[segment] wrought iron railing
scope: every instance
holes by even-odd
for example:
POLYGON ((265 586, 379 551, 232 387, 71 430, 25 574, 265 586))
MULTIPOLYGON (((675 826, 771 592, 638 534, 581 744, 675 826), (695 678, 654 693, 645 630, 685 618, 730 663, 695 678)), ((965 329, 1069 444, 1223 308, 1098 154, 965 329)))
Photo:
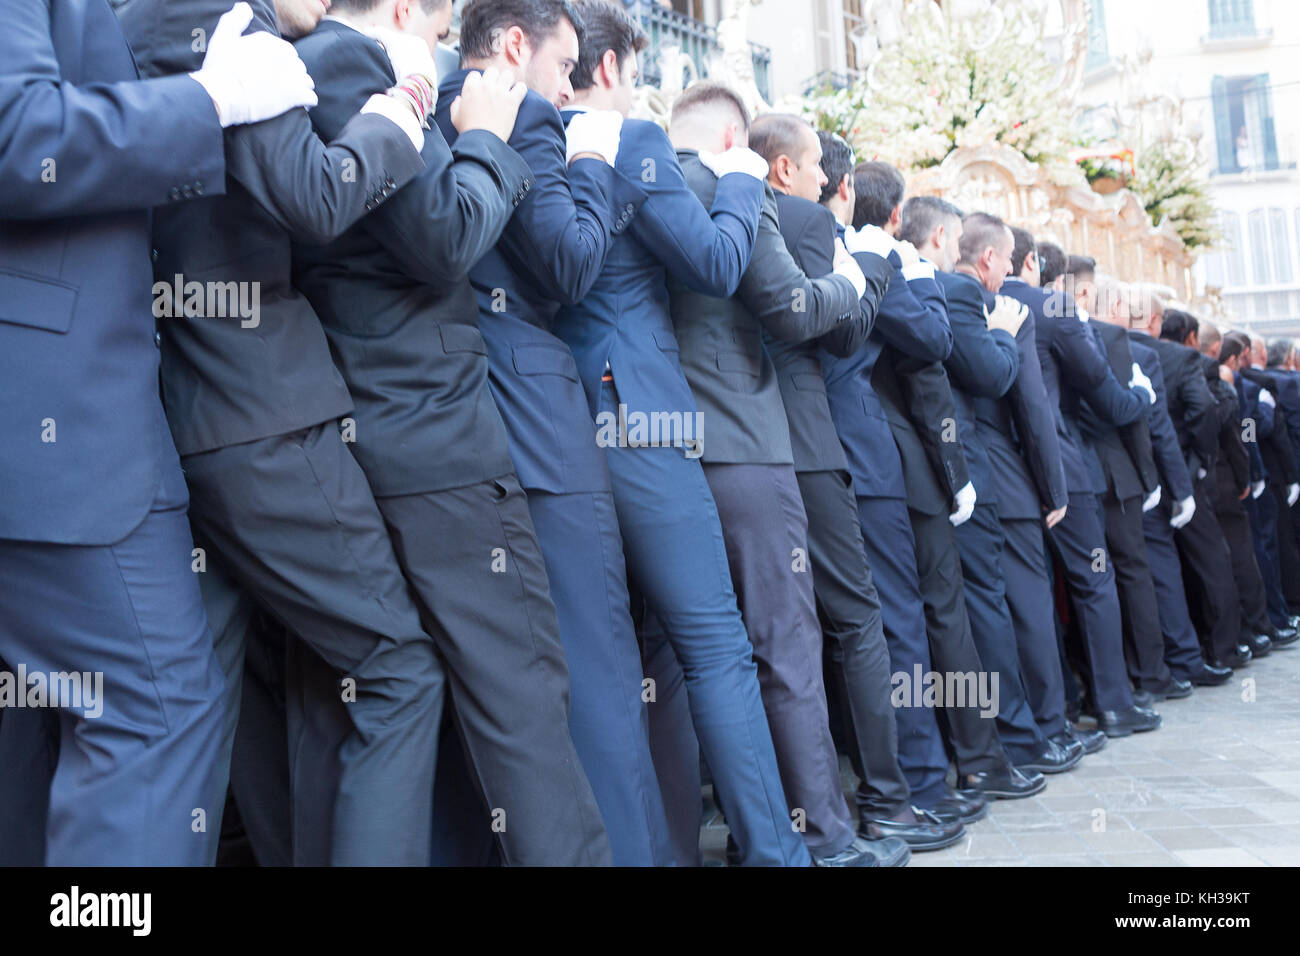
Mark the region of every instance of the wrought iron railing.
MULTIPOLYGON (((698 77, 707 76, 712 60, 721 53, 716 27, 648 0, 628 0, 628 11, 639 21, 650 38, 650 43, 641 60, 641 74, 643 82, 652 85, 660 85, 663 81, 658 52, 666 47, 676 46, 693 61, 698 77)), ((750 43, 756 84, 764 97, 770 100, 771 51, 768 47, 750 43)))

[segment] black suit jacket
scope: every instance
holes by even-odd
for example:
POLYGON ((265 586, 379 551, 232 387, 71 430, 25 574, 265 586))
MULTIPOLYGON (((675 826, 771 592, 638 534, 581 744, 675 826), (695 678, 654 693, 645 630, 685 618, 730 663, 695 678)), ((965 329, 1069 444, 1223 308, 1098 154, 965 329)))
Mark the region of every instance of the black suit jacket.
MULTIPOLYGON (((1259 449, 1268 481, 1282 485, 1289 485, 1300 480, 1290 436, 1285 421, 1285 411, 1275 405, 1274 414, 1274 427, 1259 438, 1259 449)), ((1251 367, 1242 369, 1240 374, 1261 388, 1269 390, 1277 404, 1283 385, 1273 373, 1251 367)))
MULTIPOLYGON (((291 238, 320 243, 333 238, 415 176, 424 166, 408 137, 391 121, 375 115, 356 116, 327 147, 318 139, 304 110, 296 109, 263 123, 228 128, 225 133, 228 179, 225 197, 201 197, 160 210, 154 220, 155 276, 161 282, 239 283, 225 288, 257 293, 260 307, 257 315, 229 314, 221 305, 161 322, 162 384, 167 416, 182 456, 299 430, 347 414, 353 402, 331 358, 325 334, 309 302, 291 285, 291 238)), ((229 5, 225 0, 131 0, 118 12, 143 74, 156 76, 197 69, 203 55, 192 50, 192 29, 211 30, 229 5)), ((254 0, 255 27, 274 32, 275 16, 270 0, 254 0)), ((180 314, 184 302, 172 300, 173 311, 180 314)), ((388 63, 376 44, 372 56, 388 63)))
POLYGON ((1017 376, 1020 365, 1020 354, 1015 340, 1008 332, 988 329, 987 313, 992 297, 974 276, 954 273, 937 273, 947 301, 949 322, 953 336, 953 349, 945 364, 956 402, 962 444, 969 466, 969 473, 979 501, 993 504, 999 500, 998 484, 992 481, 988 450, 976 426, 977 417, 976 402, 979 398, 1000 399, 1009 391, 1017 376))
POLYGON ((1151 380, 1156 391, 1157 402, 1149 408, 1148 426, 1163 499, 1177 502, 1193 494, 1193 484, 1180 448, 1177 435, 1168 412, 1167 397, 1168 388, 1164 378, 1162 365, 1148 334, 1129 332, 1132 355, 1151 380))
POLYGON ((1217 425, 1218 455, 1215 466, 1212 470, 1219 494, 1238 496, 1251 483, 1250 458, 1242 439, 1240 408, 1237 392, 1233 386, 1219 378, 1219 362, 1208 356, 1201 356, 1201 365, 1211 392, 1217 403, 1217 425))
POLYGON ((1173 341, 1146 336, 1144 340, 1149 342, 1159 356, 1166 386, 1167 406, 1190 474, 1194 483, 1198 480, 1200 469, 1210 470, 1217 456, 1218 423, 1217 404, 1211 393, 1201 365, 1201 356, 1194 350, 1173 341))
MULTIPOLYGON (((1134 497, 1144 497, 1159 484, 1148 427, 1147 414, 1121 426, 1114 425, 1098 412, 1091 401, 1085 400, 1080 409, 1080 424, 1096 455, 1104 491, 1121 501, 1134 497)), ((1129 381, 1132 377, 1133 357, 1126 329, 1099 321, 1088 322, 1088 331, 1103 347, 1116 383, 1129 381)), ((1142 397, 1149 409, 1150 403, 1143 392, 1142 397)))
MULTIPOLYGON (((295 282, 315 307, 355 404, 357 435, 353 450, 377 495, 415 494, 475 483, 513 471, 505 427, 489 390, 487 350, 479 331, 477 300, 467 274, 473 265, 495 243, 532 179, 526 162, 495 135, 482 131, 467 131, 450 150, 436 127, 427 131, 423 153, 426 167, 419 177, 334 242, 324 246, 295 245, 295 282)), ((375 54, 375 42, 343 23, 328 20, 296 46, 315 82, 319 103, 311 112, 312 123, 323 138, 335 136, 369 97, 393 82, 390 68, 375 54)))
MULTIPOLYGON (((774 362, 788 421, 795 468, 800 471, 847 470, 849 465, 832 420, 818 351, 820 347, 837 356, 848 357, 865 343, 893 272, 887 258, 863 254, 858 258, 868 285, 855 318, 814 341, 792 342, 763 331, 763 342, 774 362)), ((836 236, 836 221, 830 210, 820 204, 782 193, 775 194, 780 230, 792 258, 807 277, 820 278, 832 274, 836 236)))
MULTIPOLYGON (((680 346, 681 364, 707 426, 703 458, 708 463, 794 464, 787 419, 774 363, 763 345, 763 334, 793 342, 812 340, 860 319, 860 306, 854 285, 839 275, 810 279, 792 258, 780 228, 775 194, 769 188, 760 219, 755 247, 737 293, 726 299, 695 292, 673 276, 668 277, 671 317, 680 346)), ((677 152, 686 181, 706 208, 712 208, 718 180, 692 150, 677 152)))

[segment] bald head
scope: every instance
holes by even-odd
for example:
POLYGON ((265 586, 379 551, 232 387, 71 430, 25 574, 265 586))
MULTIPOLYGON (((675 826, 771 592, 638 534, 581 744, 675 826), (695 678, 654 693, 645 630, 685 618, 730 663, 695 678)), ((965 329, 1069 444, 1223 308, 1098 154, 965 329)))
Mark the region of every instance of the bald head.
POLYGON ((739 95, 725 84, 713 81, 702 81, 692 85, 674 103, 670 119, 669 134, 675 147, 681 149, 692 149, 710 152, 722 152, 735 146, 747 146, 749 141, 750 115, 739 95))

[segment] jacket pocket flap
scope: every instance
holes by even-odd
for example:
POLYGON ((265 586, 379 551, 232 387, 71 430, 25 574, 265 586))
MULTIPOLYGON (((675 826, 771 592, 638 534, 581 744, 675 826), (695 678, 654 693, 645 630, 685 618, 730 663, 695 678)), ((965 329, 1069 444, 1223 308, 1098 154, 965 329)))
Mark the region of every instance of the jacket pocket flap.
POLYGON ((513 350, 513 361, 516 371, 523 375, 558 375, 578 383, 576 364, 570 352, 563 348, 544 345, 533 345, 529 346, 516 346, 513 350))
POLYGON ((448 353, 463 352, 471 352, 481 355, 487 355, 486 345, 479 330, 474 326, 458 324, 439 325, 439 329, 444 351, 448 353))
POLYGON ((676 337, 670 332, 660 331, 656 331, 652 333, 656 345, 663 351, 675 351, 680 352, 680 347, 676 337))
POLYGON ((64 334, 70 329, 79 290, 75 287, 58 281, 0 272, 0 321, 64 334))

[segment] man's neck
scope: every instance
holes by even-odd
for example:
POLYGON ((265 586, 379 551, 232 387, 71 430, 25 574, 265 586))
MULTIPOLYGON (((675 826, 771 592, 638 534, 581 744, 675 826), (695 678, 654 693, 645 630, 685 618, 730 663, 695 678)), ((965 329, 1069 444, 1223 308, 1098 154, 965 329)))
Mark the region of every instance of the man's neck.
MULTIPOLYGON (((364 32, 368 29, 385 26, 378 8, 364 13, 347 12, 343 13, 327 13, 323 19, 339 22, 360 32, 364 32)), ((393 24, 387 24, 391 29, 393 24)))
POLYGON ((982 278, 974 267, 968 264, 959 262, 954 269, 954 273, 965 275, 975 279, 983 289, 984 285, 982 278))

